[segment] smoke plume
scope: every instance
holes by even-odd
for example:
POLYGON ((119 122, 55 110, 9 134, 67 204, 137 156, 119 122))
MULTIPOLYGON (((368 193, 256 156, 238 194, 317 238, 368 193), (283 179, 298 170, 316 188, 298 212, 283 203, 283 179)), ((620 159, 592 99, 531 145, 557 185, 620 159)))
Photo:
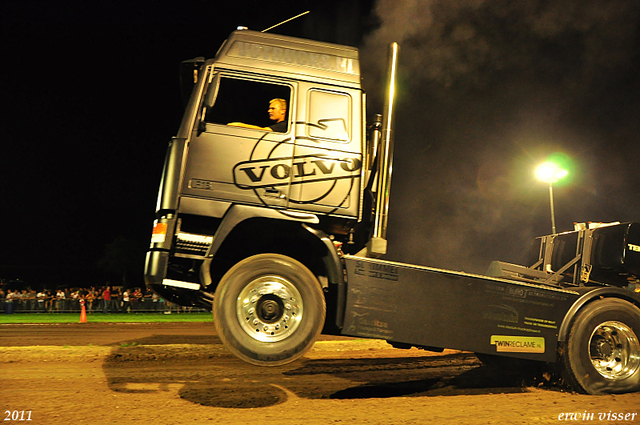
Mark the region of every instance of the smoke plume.
POLYGON ((361 56, 364 79, 371 105, 380 109, 387 48, 392 40, 400 44, 399 88, 395 137, 396 144, 389 231, 391 256, 405 261, 482 272, 493 258, 522 263, 531 238, 551 232, 548 187, 533 178, 533 167, 551 153, 562 152, 574 161, 569 183, 556 187, 556 216, 559 231, 571 230, 574 221, 640 220, 638 196, 634 193, 639 178, 628 180, 640 156, 637 147, 638 91, 639 3, 628 0, 541 1, 477 0, 378 0, 375 9, 380 26, 366 38, 361 56))

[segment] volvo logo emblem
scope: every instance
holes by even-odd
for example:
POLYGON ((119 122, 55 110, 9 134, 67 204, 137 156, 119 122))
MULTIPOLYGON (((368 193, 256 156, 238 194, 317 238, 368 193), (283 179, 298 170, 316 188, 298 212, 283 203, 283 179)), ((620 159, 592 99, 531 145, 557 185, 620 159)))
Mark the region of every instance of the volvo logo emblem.
POLYGON ((361 161, 357 158, 346 158, 342 159, 324 158, 314 155, 286 158, 277 158, 266 160, 248 161, 237 164, 233 169, 234 181, 237 186, 244 189, 306 183, 344 179, 349 179, 358 176, 361 165, 361 161))
POLYGON ((355 181, 360 177, 362 161, 359 153, 353 153, 327 150, 305 145, 301 143, 295 143, 289 138, 279 142, 268 141, 263 138, 257 142, 252 151, 250 159, 236 164, 232 171, 235 186, 244 190, 253 190, 260 199, 267 204, 262 197, 265 190, 275 189, 284 193, 289 204, 314 204, 344 208, 348 207, 348 200, 355 181))

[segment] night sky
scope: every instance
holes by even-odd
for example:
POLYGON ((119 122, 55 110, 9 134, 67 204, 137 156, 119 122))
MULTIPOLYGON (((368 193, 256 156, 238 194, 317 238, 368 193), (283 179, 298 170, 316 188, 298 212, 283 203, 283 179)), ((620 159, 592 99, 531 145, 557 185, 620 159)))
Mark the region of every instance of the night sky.
MULTIPOLYGON (((491 0, 371 1, 233 1, 221 9, 220 2, 202 0, 177 2, 147 1, 123 2, 101 1, 50 2, 0 1, 2 52, 2 152, 0 156, 1 196, 0 279, 21 279, 36 284, 102 285, 108 277, 96 267, 108 244, 123 237, 143 253, 148 243, 166 144, 178 129, 182 110, 178 80, 179 62, 198 56, 212 57, 228 34, 240 24, 259 31, 309 9, 312 13, 271 31, 360 47, 364 84, 369 97, 369 115, 380 111, 387 43, 400 42, 400 73, 389 230, 389 259, 482 273, 493 259, 522 263, 531 238, 551 232, 548 187, 533 178, 533 167, 553 153, 561 153, 572 160, 571 178, 554 186, 558 231, 570 230, 576 221, 640 221, 639 171, 640 89, 640 7, 636 0, 524 1, 491 0)), ((144 259, 140 253, 139 283, 144 259)))

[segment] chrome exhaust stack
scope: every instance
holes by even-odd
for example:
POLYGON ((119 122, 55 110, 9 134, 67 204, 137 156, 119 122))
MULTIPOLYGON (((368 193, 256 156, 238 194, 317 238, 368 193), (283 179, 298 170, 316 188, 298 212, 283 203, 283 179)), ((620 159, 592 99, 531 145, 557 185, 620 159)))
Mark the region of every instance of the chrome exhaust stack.
POLYGON ((389 45, 389 65, 387 75, 387 92, 385 98, 385 104, 383 113, 381 146, 377 150, 378 159, 377 168, 376 202, 373 233, 371 240, 367 244, 367 256, 376 258, 387 253, 386 231, 387 227, 393 156, 393 127, 395 115, 394 101, 396 88, 397 61, 399 49, 398 43, 394 42, 389 45))

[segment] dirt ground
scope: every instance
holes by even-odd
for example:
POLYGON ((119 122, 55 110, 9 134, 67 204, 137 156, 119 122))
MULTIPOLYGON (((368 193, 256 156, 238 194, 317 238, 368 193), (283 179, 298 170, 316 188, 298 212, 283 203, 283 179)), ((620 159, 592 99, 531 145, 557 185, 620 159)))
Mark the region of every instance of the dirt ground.
POLYGON ((115 324, 88 323, 64 325, 0 325, 0 405, 3 423, 58 424, 261 424, 544 424, 564 421, 588 423, 640 423, 640 393, 603 396, 587 396, 570 393, 532 378, 527 379, 483 366, 472 353, 448 351, 442 353, 393 349, 383 341, 322 337, 305 357, 287 366, 276 368, 262 368, 246 364, 232 357, 221 344, 211 323, 115 324))

